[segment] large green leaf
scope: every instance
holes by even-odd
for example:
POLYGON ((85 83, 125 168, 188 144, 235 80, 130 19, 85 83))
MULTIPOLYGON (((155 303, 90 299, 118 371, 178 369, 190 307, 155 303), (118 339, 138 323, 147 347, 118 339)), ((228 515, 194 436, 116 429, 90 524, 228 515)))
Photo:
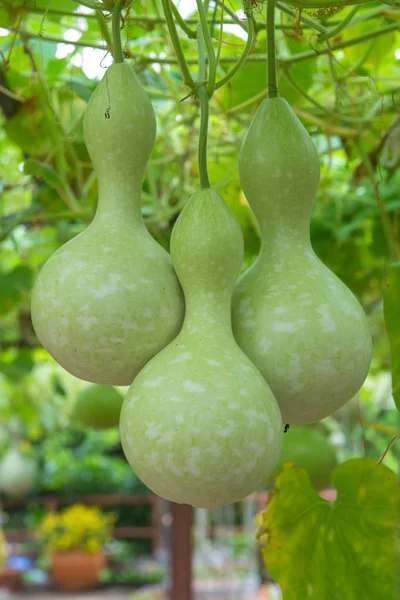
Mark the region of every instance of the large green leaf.
POLYGON ((391 265, 387 268, 386 281, 386 287, 384 295, 384 313, 386 328, 389 338, 390 343, 391 365, 393 397, 397 407, 400 411, 400 262, 391 265))
POLYGON ((284 470, 276 481, 276 490, 264 514, 264 542, 263 556, 270 575, 282 586, 284 600, 394 600, 399 597, 396 588, 396 537, 398 526, 398 513, 399 491, 395 474, 385 466, 372 459, 352 459, 337 467, 332 474, 332 479, 337 489, 337 499, 333 502, 322 499, 312 487, 306 471, 297 468, 291 463, 286 463, 284 470))
MULTIPOLYGON (((217 98, 225 109, 230 109, 257 96, 266 90, 267 82, 267 70, 265 62, 246 62, 232 80, 217 92, 217 98)), ((254 107, 252 105, 250 109, 254 107)))
MULTIPOLYGON (((350 46, 345 50, 345 55, 351 62, 355 63, 369 51, 363 66, 374 68, 381 63, 392 48, 395 49, 396 33, 391 32, 361 43, 350 46)), ((387 23, 384 19, 380 20, 370 19, 343 30, 342 37, 344 41, 350 40, 375 31, 380 28, 384 27, 387 23)))
MULTIPOLYGON (((310 60, 301 61, 293 64, 290 69, 290 75, 292 79, 303 92, 307 92, 313 82, 317 66, 315 58, 310 60)), ((286 99, 292 105, 300 102, 303 98, 302 94, 295 89, 284 75, 283 73, 278 72, 279 76, 279 89, 280 95, 286 99)), ((287 37, 281 41, 282 51, 286 46, 286 51, 291 55, 295 55, 309 50, 308 44, 293 38, 287 37)))

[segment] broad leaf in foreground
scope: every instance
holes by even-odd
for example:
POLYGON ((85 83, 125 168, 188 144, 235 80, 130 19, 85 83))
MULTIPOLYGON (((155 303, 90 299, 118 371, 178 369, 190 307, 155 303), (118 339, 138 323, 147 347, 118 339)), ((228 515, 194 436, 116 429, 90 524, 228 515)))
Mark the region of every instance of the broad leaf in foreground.
POLYGON ((388 266, 386 277, 386 287, 384 295, 384 311, 385 323, 390 343, 391 366, 392 380, 392 391, 394 400, 397 407, 400 411, 400 316, 400 263, 396 263, 388 266))
POLYGON ((398 513, 399 491, 395 474, 385 466, 370 458, 349 460, 333 470, 332 479, 337 490, 337 499, 333 502, 322 499, 312 487, 306 471, 295 467, 293 463, 286 463, 284 470, 275 482, 276 488, 264 514, 259 539, 264 546, 263 557, 269 573, 281 585, 284 600, 392 600, 399 598, 396 589, 396 538, 398 530, 398 513))

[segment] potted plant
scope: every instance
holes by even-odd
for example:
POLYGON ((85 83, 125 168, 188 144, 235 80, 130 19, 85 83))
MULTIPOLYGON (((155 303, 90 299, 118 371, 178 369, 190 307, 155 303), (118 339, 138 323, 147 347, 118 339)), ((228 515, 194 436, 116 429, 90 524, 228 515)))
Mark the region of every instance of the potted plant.
POLYGON ((96 507, 89 507, 82 505, 72 505, 58 512, 47 514, 38 529, 38 535, 50 560, 50 570, 53 581, 62 589, 74 590, 92 588, 98 583, 101 570, 105 567, 104 545, 110 540, 115 519, 114 515, 106 514, 96 507))
POLYGON ((2 529, 0 526, 0 590, 4 589, 8 591, 17 591, 21 589, 22 585, 22 575, 21 571, 10 567, 7 563, 7 545, 5 537, 2 529))

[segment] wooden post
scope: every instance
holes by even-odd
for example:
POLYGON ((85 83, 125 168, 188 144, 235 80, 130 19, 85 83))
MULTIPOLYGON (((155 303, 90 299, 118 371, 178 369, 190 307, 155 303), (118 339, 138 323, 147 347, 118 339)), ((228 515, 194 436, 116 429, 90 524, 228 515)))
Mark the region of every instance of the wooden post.
POLYGON ((193 600, 192 579, 192 557, 193 551, 192 536, 193 514, 193 507, 186 505, 171 503, 171 513, 172 517, 171 532, 171 553, 170 555, 171 581, 169 593, 169 600, 193 600))
POLYGON ((152 551, 154 556, 156 556, 160 550, 161 546, 161 500, 159 496, 155 495, 153 496, 152 511, 152 525, 153 529, 152 546, 152 551))

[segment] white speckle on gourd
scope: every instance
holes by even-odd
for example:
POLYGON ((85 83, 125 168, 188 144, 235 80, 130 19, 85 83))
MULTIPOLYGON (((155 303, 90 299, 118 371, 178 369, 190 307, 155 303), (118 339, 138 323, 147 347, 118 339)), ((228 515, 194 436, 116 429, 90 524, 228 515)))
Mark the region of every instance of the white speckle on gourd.
POLYGON ((192 354, 190 352, 186 352, 179 355, 172 361, 168 364, 176 364, 190 360, 192 358, 192 354))
POLYGON ((164 383, 167 378, 164 376, 160 376, 150 379, 146 380, 143 385, 146 387, 151 388, 155 388, 159 387, 164 383))
POLYGON ((129 385, 141 368, 176 336, 180 329, 184 314, 183 295, 169 255, 148 233, 141 216, 141 188, 144 172, 154 144, 156 129, 154 110, 132 67, 127 64, 114 64, 107 71, 89 101, 84 118, 85 141, 98 179, 99 197, 96 214, 87 229, 57 250, 44 265, 36 281, 32 295, 32 321, 39 340, 49 353, 70 373, 85 380, 104 384, 129 385), (110 119, 104 119, 104 111, 110 105, 110 119))
POLYGON ((311 213, 319 182, 319 157, 310 137, 286 101, 280 97, 262 102, 242 145, 239 161, 240 178, 245 195, 260 225, 262 242, 259 256, 255 262, 239 279, 233 297, 232 321, 234 335, 240 346, 259 369, 277 397, 284 423, 305 424, 324 418, 345 404, 360 388, 367 374, 371 358, 371 338, 364 312, 351 292, 317 257, 312 249, 309 234, 311 213), (251 320, 247 318, 243 307, 254 310, 251 320), (276 178, 277 169, 281 169, 282 177, 276 178), (281 314, 286 318, 276 319, 281 314))
POLYGON ((204 387, 200 384, 198 382, 190 381, 185 381, 182 383, 182 387, 187 391, 201 393, 206 391, 204 387))
POLYGON ((337 327, 335 322, 332 318, 330 312, 329 305, 325 304, 318 307, 317 311, 321 317, 319 320, 323 331, 326 333, 330 333, 336 331, 337 327))
POLYGON ((262 338, 259 344, 259 351, 261 354, 265 354, 266 353, 270 350, 272 346, 272 342, 271 341, 266 339, 267 338, 262 338))
POLYGON ((209 365, 217 367, 221 367, 222 365, 223 364, 219 361, 215 361, 217 360, 207 358, 203 358, 209 365))
POLYGON ((243 240, 239 225, 217 192, 210 189, 197 192, 189 201, 175 225, 171 240, 171 255, 186 297, 186 313, 182 330, 174 341, 150 361, 151 372, 141 371, 129 389, 122 409, 120 422, 121 440, 125 454, 134 471, 151 490, 168 500, 200 507, 218 506, 236 501, 255 491, 267 478, 279 456, 282 440, 283 426, 278 406, 268 386, 261 375, 236 344, 231 329, 231 296, 243 255, 243 240), (154 390, 147 382, 167 377, 160 388, 154 390), (160 461, 155 466, 148 457, 156 450, 160 461), (131 447, 124 442, 130 435, 136 442, 131 447), (221 281, 219 267, 223 267, 226 284, 221 281), (149 422, 151 439, 146 433, 149 422), (131 404, 131 396, 139 399, 131 404))

